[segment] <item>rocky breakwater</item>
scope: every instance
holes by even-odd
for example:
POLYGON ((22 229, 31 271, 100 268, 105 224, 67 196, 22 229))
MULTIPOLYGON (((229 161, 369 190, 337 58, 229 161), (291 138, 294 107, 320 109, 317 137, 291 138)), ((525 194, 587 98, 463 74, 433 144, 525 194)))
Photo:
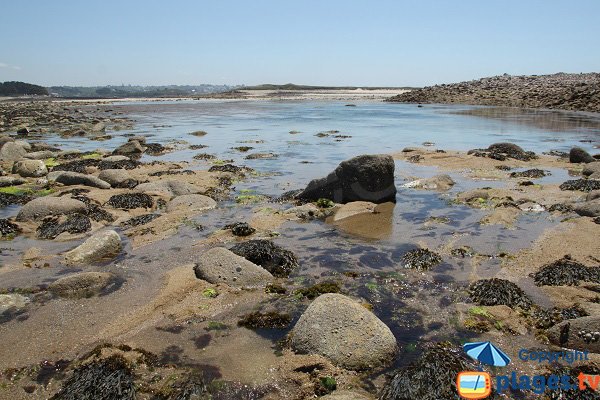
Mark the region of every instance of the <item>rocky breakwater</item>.
POLYGON ((388 99, 389 102, 415 103, 450 103, 531 108, 561 109, 579 111, 600 112, 600 73, 570 74, 559 73, 550 75, 514 76, 505 74, 500 76, 488 77, 472 81, 431 86, 400 94, 388 99))
POLYGON ((396 202, 396 189, 394 181, 394 174, 395 166, 393 158, 388 155, 361 155, 342 162, 335 170, 325 177, 311 181, 304 190, 299 193, 296 197, 301 200, 310 201, 316 201, 320 199, 328 199, 338 203, 346 203, 356 201, 368 201, 373 203, 396 202))

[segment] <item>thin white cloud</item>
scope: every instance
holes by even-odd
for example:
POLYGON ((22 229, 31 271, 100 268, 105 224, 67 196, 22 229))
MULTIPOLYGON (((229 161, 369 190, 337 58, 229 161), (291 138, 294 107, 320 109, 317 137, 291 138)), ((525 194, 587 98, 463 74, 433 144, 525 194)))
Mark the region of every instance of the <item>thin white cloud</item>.
POLYGON ((0 68, 4 68, 16 70, 21 70, 21 67, 0 62, 0 68))

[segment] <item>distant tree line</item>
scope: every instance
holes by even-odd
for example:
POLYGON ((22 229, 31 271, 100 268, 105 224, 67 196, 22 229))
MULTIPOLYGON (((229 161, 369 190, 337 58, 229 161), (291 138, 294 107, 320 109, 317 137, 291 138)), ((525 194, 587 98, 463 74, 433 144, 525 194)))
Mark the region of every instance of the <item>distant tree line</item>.
POLYGON ((0 96, 8 96, 31 95, 48 95, 48 92, 46 88, 41 86, 22 82, 16 81, 8 81, 6 82, 0 83, 0 96))

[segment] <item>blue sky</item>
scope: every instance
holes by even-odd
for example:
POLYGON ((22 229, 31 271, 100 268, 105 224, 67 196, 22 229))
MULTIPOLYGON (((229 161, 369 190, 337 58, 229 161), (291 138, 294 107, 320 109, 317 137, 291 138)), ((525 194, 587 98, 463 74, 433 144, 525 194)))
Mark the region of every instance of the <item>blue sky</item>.
POLYGON ((0 0, 0 81, 19 80, 47 85, 164 84, 218 84, 299 83, 303 84, 413 86, 466 80, 503 73, 532 74, 600 71, 600 1, 468 0, 371 1, 345 0, 296 1, 276 0, 152 1, 32 0, 22 1, 0 0))

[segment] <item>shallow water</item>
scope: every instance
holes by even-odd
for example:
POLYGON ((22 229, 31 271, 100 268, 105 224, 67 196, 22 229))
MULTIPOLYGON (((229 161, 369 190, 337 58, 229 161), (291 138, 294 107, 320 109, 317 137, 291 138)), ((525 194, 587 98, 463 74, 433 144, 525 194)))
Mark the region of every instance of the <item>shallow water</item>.
MULTIPOLYGON (((237 185, 237 189, 250 189, 272 196, 305 186, 311 179, 328 174, 340 161, 359 154, 396 152, 406 147, 434 141, 435 147, 457 150, 486 147, 495 142, 508 141, 539 153, 550 150, 566 151, 575 144, 593 152, 599 140, 600 118, 553 112, 543 115, 543 124, 539 113, 500 114, 475 112, 483 108, 460 106, 423 106, 366 102, 347 108, 343 102, 184 101, 178 102, 124 103, 107 106, 136 120, 135 130, 110 132, 114 139, 99 143, 80 138, 46 140, 68 149, 92 150, 98 148, 114 149, 132 134, 148 136, 148 141, 175 145, 179 149, 160 157, 144 156, 142 160, 192 161, 192 169, 206 169, 212 163, 193 160, 194 154, 205 153, 254 168, 261 174, 237 185), (276 159, 248 160, 243 157, 254 152, 272 152, 278 155, 276 159), (245 154, 230 148, 242 145, 255 147, 245 154), (204 138, 188 135, 197 129, 209 132, 204 138), (340 131, 322 139, 314 134, 333 130, 340 131), (206 149, 188 150, 188 144, 205 144, 206 149), (350 138, 333 137, 347 134, 350 138)), ((486 211, 449 203, 456 193, 483 186, 502 187, 505 181, 478 181, 451 174, 458 184, 445 194, 399 187, 412 177, 427 177, 437 174, 436 168, 396 161, 397 202, 388 216, 379 220, 377 240, 354 231, 345 231, 323 222, 287 222, 279 228, 275 242, 295 252, 302 266, 290 276, 289 282, 297 288, 326 280, 339 280, 345 293, 364 299, 391 329, 403 350, 395 365, 405 365, 419 353, 420 345, 429 340, 465 340, 478 335, 467 336, 453 327, 454 302, 466 300, 464 289, 471 280, 496 276, 500 268, 499 253, 511 253, 527 247, 546 229, 560 222, 546 213, 524 213, 510 230, 500 225, 479 225, 486 211), (403 253, 418 247, 436 248, 465 246, 491 256, 474 266, 468 258, 444 257, 444 263, 427 272, 407 270, 398 267, 403 253), (446 223, 428 223, 432 216, 448 218, 446 223), (357 273, 353 279, 346 276, 345 272, 357 273)), ((121 277, 124 287, 98 298, 72 301, 50 300, 33 308, 27 318, 15 319, 0 326, 10 344, 17 345, 23 332, 43 332, 48 329, 65 330, 67 339, 94 332, 94 321, 107 321, 149 301, 147 295, 161 286, 161 276, 169 269, 191 261, 204 247, 190 246, 230 223, 250 218, 253 206, 238 206, 231 200, 220 203, 218 209, 194 218, 205 230, 182 227, 174 237, 134 251, 127 244, 122 258, 103 267, 121 277)), ((226 338, 191 325, 182 334, 150 328, 138 334, 136 344, 162 354, 171 362, 208 362, 224 377, 252 382, 260 373, 247 370, 252 360, 236 361, 218 356, 229 348, 242 348, 250 354, 268 354, 256 370, 273 362, 275 343, 286 331, 255 333, 239 328, 226 338)), ((51 268, 3 271, 3 287, 24 287, 47 284, 63 274, 75 271, 52 261, 51 268)), ((2 245, 2 263, 15 262, 28 247, 38 247, 50 255, 75 247, 75 243, 17 238, 2 245)), ((34 354, 51 358, 54 350, 66 349, 52 334, 46 343, 36 343, 31 354, 22 357, 11 355, 3 367, 37 361, 34 354)), ((556 183, 567 179, 567 172, 555 169, 538 183, 556 183)), ((549 305, 548 299, 536 292, 531 282, 521 282, 540 305, 549 305)), ((3 209, 3 215, 15 215, 18 206, 3 209)), ((532 337, 522 337, 515 343, 531 345, 532 337)), ((290 205, 260 204, 277 209, 290 205)), ((299 305, 295 318, 306 304, 299 305)))

